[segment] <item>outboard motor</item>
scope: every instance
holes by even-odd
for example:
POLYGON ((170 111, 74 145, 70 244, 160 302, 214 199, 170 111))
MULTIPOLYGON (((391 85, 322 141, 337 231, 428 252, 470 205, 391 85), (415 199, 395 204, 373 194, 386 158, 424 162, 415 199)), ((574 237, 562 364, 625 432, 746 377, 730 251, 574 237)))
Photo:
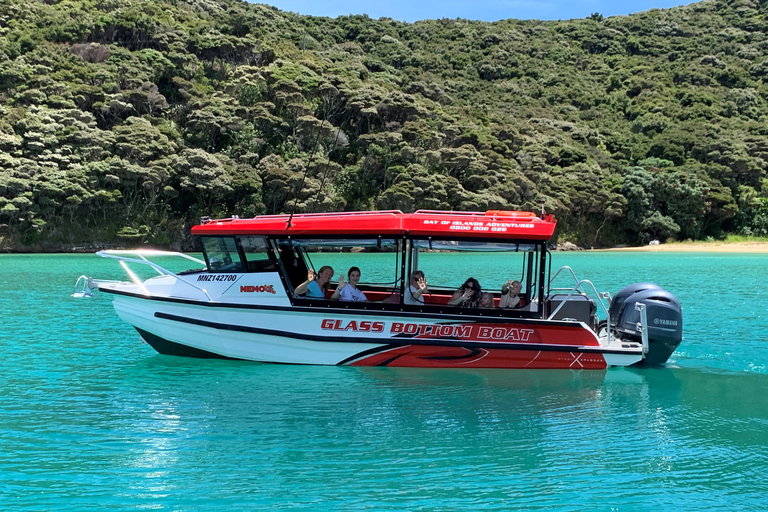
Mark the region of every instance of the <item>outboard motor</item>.
POLYGON ((646 283, 636 283, 625 287, 616 294, 611 301, 609 308, 610 325, 614 327, 618 325, 619 318, 624 308, 626 299, 636 293, 646 290, 664 290, 654 283, 644 282, 646 283))
POLYGON ((682 340, 682 312, 678 298, 671 293, 652 283, 638 283, 627 287, 618 292, 612 301, 609 310, 612 325, 617 333, 638 342, 642 342, 642 333, 640 327, 640 312, 634 305, 640 303, 645 305, 646 312, 649 347, 648 351, 642 364, 651 365, 660 365, 665 363, 682 340))

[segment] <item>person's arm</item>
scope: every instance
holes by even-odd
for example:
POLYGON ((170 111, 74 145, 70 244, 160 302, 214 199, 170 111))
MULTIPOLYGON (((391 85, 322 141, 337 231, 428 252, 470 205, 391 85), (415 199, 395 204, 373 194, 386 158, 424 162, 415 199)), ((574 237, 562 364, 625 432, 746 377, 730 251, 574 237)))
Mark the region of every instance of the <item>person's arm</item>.
POLYGON ((344 278, 343 273, 339 278, 339 283, 336 289, 330 298, 332 299, 330 300, 335 300, 339 299, 340 294, 341 290, 348 284, 344 281, 344 278))
POLYGON ((462 303, 469 299, 470 293, 470 289, 464 289, 466 290, 462 293, 458 290, 454 293, 447 303, 449 305, 457 305, 462 303))
POLYGON ((314 270, 310 269, 308 272, 308 277, 306 281, 295 288, 294 293, 297 295, 301 295, 305 294, 310 283, 315 280, 316 276, 314 270))
MULTIPOLYGON (((419 278, 417 281, 417 287, 416 291, 410 292, 413 299, 419 301, 423 303, 424 301, 422 297, 424 293, 428 292, 428 286, 426 280, 423 278, 419 278)), ((408 290, 410 291, 410 286, 408 290)))

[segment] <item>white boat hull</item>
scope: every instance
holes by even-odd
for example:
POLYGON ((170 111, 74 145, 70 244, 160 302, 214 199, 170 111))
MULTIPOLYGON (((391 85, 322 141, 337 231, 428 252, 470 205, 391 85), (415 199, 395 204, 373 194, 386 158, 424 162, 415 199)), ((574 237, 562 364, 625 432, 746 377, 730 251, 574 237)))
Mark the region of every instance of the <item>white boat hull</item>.
POLYGON ((592 331, 581 323, 513 320, 491 323, 484 319, 420 318, 410 315, 363 314, 359 311, 297 311, 289 307, 271 308, 151 298, 121 293, 114 296, 114 307, 120 318, 136 328, 145 340, 160 353, 290 364, 337 365, 341 364, 431 367, 516 368, 562 368, 581 369, 631 365, 642 361, 642 348, 602 347, 592 331))

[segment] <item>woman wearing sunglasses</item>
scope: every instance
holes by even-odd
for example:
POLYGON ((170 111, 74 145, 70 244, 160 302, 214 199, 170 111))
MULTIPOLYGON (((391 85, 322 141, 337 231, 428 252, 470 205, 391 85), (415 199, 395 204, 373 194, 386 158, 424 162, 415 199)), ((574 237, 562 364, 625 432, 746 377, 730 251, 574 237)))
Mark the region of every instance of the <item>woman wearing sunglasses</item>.
POLYGON ((473 308, 478 306, 481 296, 481 287, 478 281, 474 278, 470 276, 453 294, 451 298, 448 302, 449 305, 457 305, 461 307, 468 307, 473 308))

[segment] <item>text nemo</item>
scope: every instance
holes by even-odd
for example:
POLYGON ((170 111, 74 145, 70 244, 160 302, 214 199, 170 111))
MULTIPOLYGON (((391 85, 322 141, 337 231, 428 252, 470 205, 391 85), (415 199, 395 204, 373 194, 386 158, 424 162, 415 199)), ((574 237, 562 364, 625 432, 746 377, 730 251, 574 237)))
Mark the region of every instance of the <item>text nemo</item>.
POLYGON ((321 324, 321 328, 325 330, 350 331, 379 333, 384 331, 385 323, 383 322, 357 321, 347 321, 328 319, 324 319, 321 324))

